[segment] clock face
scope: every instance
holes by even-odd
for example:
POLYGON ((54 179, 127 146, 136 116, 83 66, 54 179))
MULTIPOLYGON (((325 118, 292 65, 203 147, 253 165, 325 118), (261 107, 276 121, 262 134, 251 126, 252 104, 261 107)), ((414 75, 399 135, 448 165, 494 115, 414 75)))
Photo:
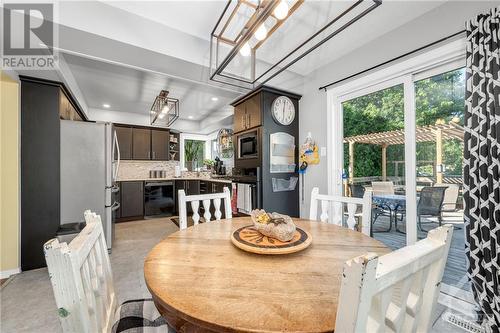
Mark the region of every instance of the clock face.
POLYGON ((285 96, 281 96, 276 98, 273 102, 272 107, 272 115, 275 121, 280 124, 285 125, 290 125, 293 121, 295 117, 295 108, 293 103, 291 99, 285 96))

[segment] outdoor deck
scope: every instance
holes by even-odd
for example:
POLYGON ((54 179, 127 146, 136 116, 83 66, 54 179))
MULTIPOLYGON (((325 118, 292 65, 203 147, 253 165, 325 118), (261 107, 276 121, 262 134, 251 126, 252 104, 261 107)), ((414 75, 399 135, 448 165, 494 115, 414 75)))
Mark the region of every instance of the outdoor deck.
MULTIPOLYGON (((449 223, 453 224, 455 228, 453 233, 452 242, 444 274, 443 281, 445 283, 467 291, 469 290, 469 285, 466 278, 466 261, 464 245, 465 243, 464 237, 463 220, 461 213, 447 213, 444 217, 443 223, 449 223)), ((382 230, 387 230, 389 223, 388 217, 381 216, 377 220, 373 227, 374 232, 373 236, 388 246, 392 249, 397 249, 406 246, 406 235, 395 231, 393 226, 392 232, 376 232, 382 230)), ((405 220, 398 222, 398 229, 404 231, 406 226, 405 220)), ((437 227, 437 224, 426 224, 423 228, 430 229, 437 227)), ((419 231, 418 234, 419 239, 426 238, 426 233, 419 231)))

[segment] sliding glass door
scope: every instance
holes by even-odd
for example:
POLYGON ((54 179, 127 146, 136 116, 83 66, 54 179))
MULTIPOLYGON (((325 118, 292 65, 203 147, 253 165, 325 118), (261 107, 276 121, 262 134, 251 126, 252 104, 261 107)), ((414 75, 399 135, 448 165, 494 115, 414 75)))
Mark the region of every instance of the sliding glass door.
POLYGON ((400 231, 406 229, 402 217, 405 200, 405 170, 404 95, 404 85, 401 83, 396 85, 353 98, 342 102, 343 118, 344 155, 343 182, 343 195, 358 197, 362 197, 367 190, 372 192, 374 202, 372 232, 377 238, 393 249, 401 248, 406 245, 406 236, 400 231))
POLYGON ((403 75, 336 96, 331 102, 333 107, 332 121, 335 125, 332 138, 334 158, 330 165, 332 184, 331 193, 357 197, 370 190, 373 196, 372 227, 373 237, 395 250, 427 236, 427 232, 443 223, 451 223, 456 227, 443 281, 445 283, 468 291, 464 245, 462 193, 463 127, 465 84, 465 70, 448 65, 437 67, 430 67, 417 72, 408 72, 403 75), (342 172, 336 172, 336 168, 341 168, 342 172))

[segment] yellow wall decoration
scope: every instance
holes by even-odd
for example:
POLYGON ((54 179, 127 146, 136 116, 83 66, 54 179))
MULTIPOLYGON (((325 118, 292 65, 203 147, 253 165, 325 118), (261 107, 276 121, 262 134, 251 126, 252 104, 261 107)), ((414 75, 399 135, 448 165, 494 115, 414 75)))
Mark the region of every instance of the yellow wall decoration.
POLYGON ((300 150, 300 163, 298 164, 302 164, 304 162, 305 162, 309 165, 319 164, 320 160, 318 147, 311 137, 311 133, 308 133, 308 135, 304 143, 304 144, 301 145, 300 150))

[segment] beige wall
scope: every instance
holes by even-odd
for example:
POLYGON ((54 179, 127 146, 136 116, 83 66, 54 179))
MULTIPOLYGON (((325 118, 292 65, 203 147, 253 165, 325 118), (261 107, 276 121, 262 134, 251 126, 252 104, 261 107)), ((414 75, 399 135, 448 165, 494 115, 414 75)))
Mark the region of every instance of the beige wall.
POLYGON ((18 82, 1 71, 0 90, 0 154, 1 158, 0 171, 0 185, 1 189, 0 194, 0 270, 1 278, 7 277, 8 273, 12 273, 20 267, 19 256, 19 188, 19 169, 20 164, 19 159, 19 120, 20 116, 19 93, 20 88, 18 82))

